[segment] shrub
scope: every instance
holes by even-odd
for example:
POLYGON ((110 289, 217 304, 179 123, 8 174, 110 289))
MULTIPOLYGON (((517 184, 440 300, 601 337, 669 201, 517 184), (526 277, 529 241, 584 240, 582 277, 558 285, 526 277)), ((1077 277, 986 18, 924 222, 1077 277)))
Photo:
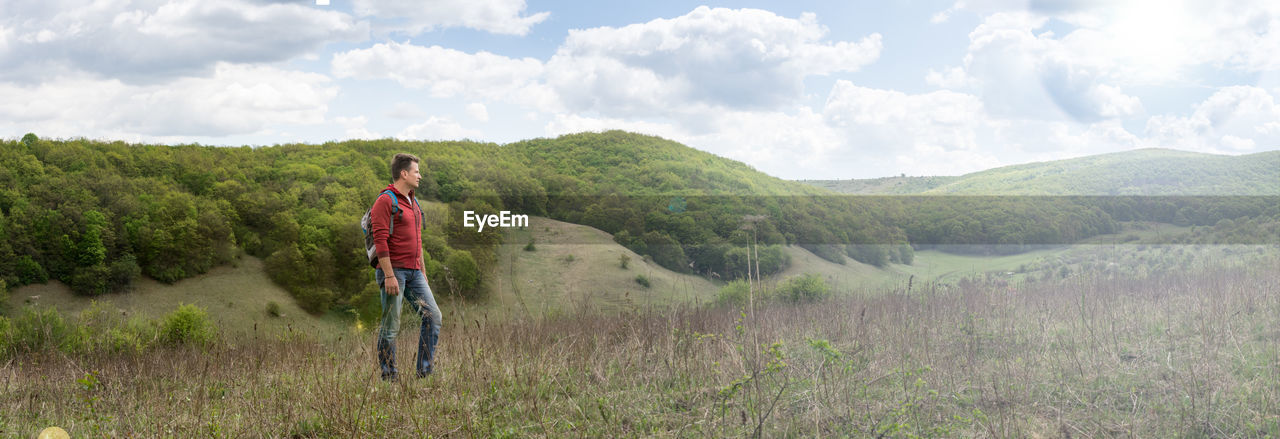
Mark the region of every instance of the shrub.
POLYGON ((794 277, 789 279, 779 286, 777 293, 781 299, 794 303, 815 301, 826 298, 830 295, 830 288, 822 278, 815 274, 805 274, 800 276, 794 277))
POLYGON ((17 260, 15 269, 18 275, 19 283, 24 285, 29 284, 40 284, 48 282, 48 275, 44 268, 29 255, 23 255, 17 260))
POLYGON ((279 304, 274 301, 269 301, 266 306, 266 311, 269 316, 274 317, 281 317, 281 309, 279 304))
POLYGON ((162 342, 173 345, 187 344, 204 345, 212 342, 216 335, 216 327, 204 309, 190 304, 186 304, 178 307, 174 312, 167 315, 162 322, 159 335, 162 342))
POLYGON ((109 286, 111 290, 116 291, 123 290, 132 284, 133 280, 137 278, 141 273, 141 269, 137 262, 136 257, 131 254, 126 254, 111 264, 109 268, 109 286))
POLYGON ((41 310, 30 306, 23 309, 22 315, 13 322, 11 341, 14 348, 25 351, 35 351, 50 348, 61 348, 72 329, 59 312, 52 307, 41 310))
POLYGON ((530 239, 529 241, 523 249, 525 251, 531 252, 536 250, 535 244, 533 239, 530 239))
POLYGON ((746 304, 750 290, 750 284, 745 280, 739 279, 732 281, 720 288, 717 294, 717 303, 737 306, 746 304))
POLYGON ((642 274, 640 274, 635 277, 635 282, 637 283, 645 288, 650 288, 651 284, 650 280, 642 274))
POLYGON ((140 352, 146 348, 147 344, 140 333, 132 330, 128 327, 118 327, 109 329, 106 334, 105 347, 108 351, 115 353, 136 353, 140 352))
POLYGON ((8 305, 10 297, 10 293, 7 287, 7 284, 4 279, 0 279, 0 314, 4 314, 8 309, 8 305))
POLYGON ((308 312, 318 315, 328 310, 334 299, 335 295, 333 291, 326 288, 312 287, 299 287, 292 291, 299 306, 308 312))
POLYGON ((457 290, 453 292, 467 298, 476 298, 480 281, 480 272, 479 267, 471 253, 465 250, 455 250, 448 257, 445 262, 445 266, 447 269, 447 275, 453 279, 452 287, 456 286, 457 290))
POLYGON ((628 254, 622 253, 619 258, 619 265, 621 269, 628 269, 630 258, 628 254))
POLYGON ((108 282, 110 277, 110 269, 106 266, 101 264, 90 266, 77 268, 70 277, 69 285, 75 293, 82 295, 95 296, 107 293, 110 287, 108 282))

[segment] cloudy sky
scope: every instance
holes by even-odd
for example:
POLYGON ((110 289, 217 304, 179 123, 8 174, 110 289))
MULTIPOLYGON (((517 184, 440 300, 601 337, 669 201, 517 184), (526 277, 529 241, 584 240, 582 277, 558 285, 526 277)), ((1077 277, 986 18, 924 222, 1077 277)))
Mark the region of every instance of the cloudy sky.
POLYGON ((621 129, 658 135, 747 164, 781 178, 862 178, 895 175, 955 175, 1002 165, 1152 147, 1239 155, 1280 148, 1280 1, 1087 0, 793 1, 688 2, 684 1, 586 2, 523 0, 333 0, 325 6, 314 0, 5 0, 0 13, 0 137, 17 138, 29 131, 47 137, 225 145, 319 142, 356 138, 469 139, 502 143, 575 132, 621 129))

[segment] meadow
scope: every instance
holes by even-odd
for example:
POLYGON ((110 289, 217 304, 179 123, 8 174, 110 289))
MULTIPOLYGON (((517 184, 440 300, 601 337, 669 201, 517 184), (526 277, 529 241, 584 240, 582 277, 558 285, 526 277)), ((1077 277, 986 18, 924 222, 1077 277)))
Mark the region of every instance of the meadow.
MULTIPOLYGON (((788 303, 762 298, 745 307, 685 304, 620 312, 568 312, 546 317, 490 316, 482 308, 445 306, 446 320, 438 355, 440 373, 427 379, 385 383, 376 378, 371 334, 352 329, 325 334, 301 331, 226 333, 209 344, 161 345, 130 353, 42 351, 5 355, 0 371, 0 435, 26 437, 54 424, 79 437, 383 437, 388 436, 597 437, 812 436, 839 437, 1280 437, 1280 261, 1269 259, 1260 263, 1121 275, 1092 272, 1024 283, 976 277, 945 284, 924 282, 873 292, 840 292, 814 302, 788 303)), ((407 368, 413 352, 411 337, 400 337, 400 362, 407 368)))

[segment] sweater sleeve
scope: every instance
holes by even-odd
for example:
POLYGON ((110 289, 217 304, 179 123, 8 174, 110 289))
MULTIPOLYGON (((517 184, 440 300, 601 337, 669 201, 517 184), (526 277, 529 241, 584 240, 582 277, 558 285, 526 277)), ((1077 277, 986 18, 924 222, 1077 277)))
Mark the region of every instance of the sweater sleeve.
POLYGON ((374 204, 371 210, 371 234, 372 232, 377 257, 381 258, 389 256, 389 227, 392 211, 392 197, 388 196, 384 193, 379 195, 374 204))

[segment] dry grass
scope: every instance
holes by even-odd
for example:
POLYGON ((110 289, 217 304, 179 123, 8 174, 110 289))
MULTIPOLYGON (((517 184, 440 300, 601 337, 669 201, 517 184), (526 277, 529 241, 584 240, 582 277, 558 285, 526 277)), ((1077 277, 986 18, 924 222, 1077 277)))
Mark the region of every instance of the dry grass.
MULTIPOLYGON (((1280 271, 1273 265, 1157 275, 1142 280, 1080 277, 1025 287, 965 282, 953 287, 915 286, 914 290, 838 298, 802 306, 768 305, 750 315, 738 309, 682 307, 668 313, 572 314, 551 319, 497 321, 474 315, 448 314, 440 347, 438 377, 387 384, 377 381, 370 334, 323 341, 300 335, 229 340, 212 348, 161 350, 142 355, 68 357, 52 352, 17 356, 0 363, 0 436, 29 436, 52 424, 66 428, 75 436, 273 437, 570 436, 739 436, 759 433, 764 436, 943 437, 1258 437, 1280 433, 1280 271)), ((408 371, 414 331, 403 331, 399 358, 408 371)))

